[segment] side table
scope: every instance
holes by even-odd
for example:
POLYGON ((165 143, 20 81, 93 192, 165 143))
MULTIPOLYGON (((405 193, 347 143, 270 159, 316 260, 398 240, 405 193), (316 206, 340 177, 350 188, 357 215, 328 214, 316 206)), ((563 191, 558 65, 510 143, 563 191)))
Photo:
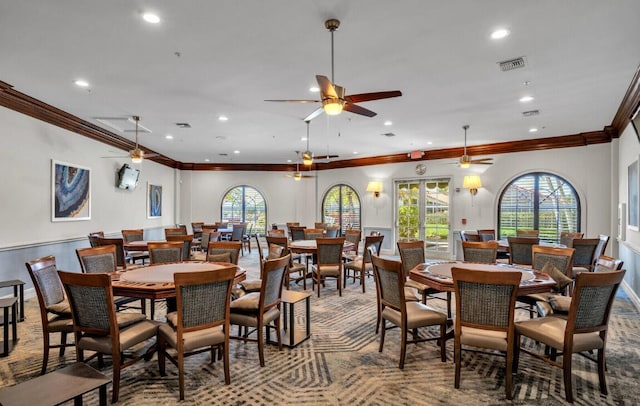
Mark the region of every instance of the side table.
POLYGON ((17 297, 12 297, 10 298, 4 298, 0 299, 0 306, 3 310, 3 314, 0 323, 4 327, 3 336, 3 351, 0 355, 0 357, 6 357, 9 353, 14 345, 17 341, 17 297), (9 325, 11 325, 12 335, 12 342, 9 341, 9 325), (9 315, 9 309, 11 309, 11 315, 9 315))
POLYGON ((24 321, 24 286, 25 282, 18 280, 10 280, 8 281, 0 281, 0 288, 13 287, 13 293, 14 297, 19 297, 19 314, 18 312, 19 317, 18 321, 24 321))
MULTIPOLYGON (((311 334, 310 321, 310 301, 311 293, 303 291, 303 292, 287 290, 283 290, 282 293, 281 301, 283 305, 283 322, 284 327, 282 333, 282 337, 283 345, 287 347, 292 348, 309 338, 311 334), (304 300, 305 302, 305 331, 295 331, 295 322, 294 305, 304 300)), ((275 342, 270 339, 270 334, 267 334, 267 343, 274 344, 275 342)))
POLYGON ((0 404, 5 406, 18 405, 59 405, 74 398, 74 405, 82 405, 82 395, 98 388, 99 392, 99 405, 107 406, 107 385, 111 382, 110 378, 89 366, 83 363, 79 362, 10 387, 5 388, 0 390, 0 404))

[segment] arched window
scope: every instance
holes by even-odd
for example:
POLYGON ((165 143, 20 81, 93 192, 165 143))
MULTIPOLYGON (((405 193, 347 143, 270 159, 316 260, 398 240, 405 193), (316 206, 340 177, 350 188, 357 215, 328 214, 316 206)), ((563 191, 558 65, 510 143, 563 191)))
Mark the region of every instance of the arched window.
POLYGON ((581 211, 579 198, 573 186, 561 177, 549 173, 537 172, 521 176, 511 182, 503 191, 500 197, 498 208, 498 235, 502 238, 516 235, 516 230, 539 230, 540 239, 559 242, 560 232, 579 232, 581 211))
POLYGON ((233 188, 226 193, 222 200, 221 216, 221 220, 234 223, 247 222, 247 231, 252 224, 251 233, 266 233, 266 204, 263 195, 257 190, 251 186, 241 185, 233 188))
POLYGON ((329 224, 340 225, 340 231, 341 235, 346 229, 354 229, 359 230, 361 218, 360 209, 360 200, 355 190, 347 185, 342 184, 334 186, 324 195, 322 205, 322 222, 329 224))

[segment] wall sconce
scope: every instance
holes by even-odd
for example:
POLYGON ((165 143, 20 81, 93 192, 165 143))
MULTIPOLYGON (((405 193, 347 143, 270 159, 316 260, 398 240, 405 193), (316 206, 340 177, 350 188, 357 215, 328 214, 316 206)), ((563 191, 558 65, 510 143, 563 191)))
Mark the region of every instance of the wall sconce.
POLYGON ((463 184, 463 188, 468 189, 472 196, 476 195, 478 191, 478 189, 482 187, 481 178, 477 175, 465 175, 464 177, 463 184))
POLYGON ((382 190, 382 182, 378 181, 369 181, 367 187, 366 191, 369 192, 373 192, 374 197, 378 198, 379 197, 382 190))

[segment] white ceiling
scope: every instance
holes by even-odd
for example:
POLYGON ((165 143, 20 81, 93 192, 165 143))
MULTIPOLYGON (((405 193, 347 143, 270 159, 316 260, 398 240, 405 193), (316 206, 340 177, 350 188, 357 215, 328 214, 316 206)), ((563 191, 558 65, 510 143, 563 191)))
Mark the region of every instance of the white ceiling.
MULTIPOLYGON (((335 35, 335 80, 348 94, 401 89, 403 97, 363 103, 361 105, 378 113, 373 119, 345 112, 337 117, 320 116, 311 123, 311 150, 317 154, 336 153, 343 159, 462 146, 462 124, 470 124, 469 145, 564 135, 599 130, 610 124, 640 61, 640 0, 541 0, 531 1, 509 0, 392 1, 386 0, 223 0, 155 1, 105 0, 0 0, 0 79, 21 92, 99 125, 95 117, 141 116, 140 123, 153 132, 139 135, 141 144, 181 162, 246 163, 282 163, 295 158, 294 150, 305 150, 303 119, 319 105, 267 102, 263 100, 317 98, 308 89, 315 84, 315 74, 331 76, 330 34, 324 27, 324 20, 337 17, 343 23, 335 35), (496 62, 524 56, 528 67, 501 73, 496 62), (153 11, 161 17, 162 23, 153 26, 140 19, 143 11, 153 11), (498 27, 507 27, 512 34, 501 41, 490 40, 489 34, 498 27), (87 91, 73 84, 79 77, 91 83, 87 91), (523 118, 522 111, 540 109, 540 116, 523 118), (517 100, 529 94, 536 98, 525 105, 517 100), (191 129, 176 128, 177 122, 189 122, 191 129), (227 122, 217 121, 220 114, 230 117, 227 122), (539 127, 537 134, 528 133, 529 127, 539 127), (397 135, 391 138, 381 134, 390 132, 397 135)), ((119 133, 132 140, 132 133, 119 133)))

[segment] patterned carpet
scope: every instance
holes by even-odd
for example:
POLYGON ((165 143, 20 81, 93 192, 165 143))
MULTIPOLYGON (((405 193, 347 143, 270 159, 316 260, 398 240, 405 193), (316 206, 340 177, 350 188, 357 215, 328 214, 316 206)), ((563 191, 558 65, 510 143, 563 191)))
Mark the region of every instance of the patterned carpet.
MULTIPOLYGON (((217 405, 425 405, 455 404, 461 405, 488 404, 552 405, 565 403, 562 371, 523 354, 515 383, 514 401, 506 401, 504 393, 504 359, 463 351, 462 381, 460 390, 454 389, 453 341, 447 341, 447 363, 440 363, 438 349, 432 341, 408 346, 405 370, 398 369, 399 351, 399 335, 397 329, 388 330, 384 352, 378 353, 379 340, 375 333, 375 287, 372 279, 367 279, 367 292, 363 295, 359 285, 348 282, 342 297, 338 296, 334 281, 328 281, 320 299, 313 295, 311 299, 312 338, 293 349, 284 348, 280 353, 275 346, 267 346, 265 354, 266 366, 260 369, 256 343, 231 342, 231 385, 225 387, 221 361, 210 364, 209 354, 205 353, 186 358, 186 404, 217 405)), ((609 395, 605 396, 599 393, 596 364, 574 355, 574 387, 577 405, 624 405, 639 404, 640 394, 638 375, 640 371, 640 315, 621 290, 614 305, 607 351, 608 361, 607 379, 609 395)), ((166 377, 160 377, 155 356, 151 361, 139 363, 123 371, 119 405, 161 405, 178 403, 177 369, 168 363, 166 377)), ((9 386, 38 376, 41 365, 41 332, 36 298, 26 303, 26 321, 19 324, 19 343, 10 355, 0 361, 1 387, 9 386)), ((75 351, 71 348, 61 360, 53 353, 49 365, 49 372, 75 361, 75 351)), ((248 269, 250 276, 257 275, 257 253, 241 258, 241 265, 248 269)), ((303 306, 296 306, 297 328, 303 328, 303 306)), ((85 404, 97 404, 97 393, 85 396, 85 404)), ((444 301, 433 300, 429 303, 444 310, 444 301)), ((163 319, 164 309, 156 313, 156 319, 163 319)), ((111 375, 109 362, 102 372, 111 375)), ((292 289, 302 290, 300 284, 292 289)), ((527 317, 524 312, 517 317, 527 317)))

